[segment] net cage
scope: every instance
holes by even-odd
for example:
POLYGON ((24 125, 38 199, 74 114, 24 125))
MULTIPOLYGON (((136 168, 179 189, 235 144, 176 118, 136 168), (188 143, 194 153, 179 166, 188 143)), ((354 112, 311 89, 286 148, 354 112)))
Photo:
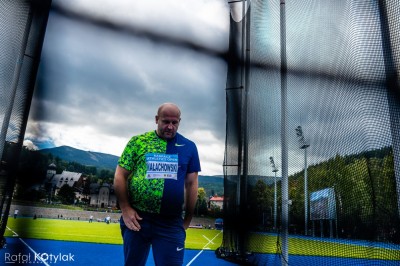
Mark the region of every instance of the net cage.
POLYGON ((400 1, 257 1, 229 1, 231 11, 228 68, 226 87, 226 143, 224 165, 224 232, 222 245, 216 252, 217 256, 239 264, 266 265, 400 265, 400 89, 399 85, 400 49, 400 1))
MULTIPOLYGON (((226 144, 224 164, 224 228, 222 245, 216 252, 217 256, 239 264, 262 265, 396 265, 400 263, 399 209, 400 181, 400 95, 398 70, 400 58, 400 4, 398 0, 387 1, 355 0, 254 1, 228 1, 231 11, 229 54, 209 53, 227 59, 228 73, 226 85, 226 144)), ((15 172, 25 130, 51 0, 0 0, 0 7, 0 73, 1 173, 1 229, 4 234, 15 178, 15 172)), ((102 26, 114 27, 109 24, 96 22, 102 26)), ((175 45, 175 40, 164 40, 168 43, 175 45)))
POLYGON ((2 0, 0 3, 0 63, 1 67, 0 74, 0 156, 1 160, 0 169, 0 208, 1 218, 0 222, 1 248, 5 245, 4 233, 5 231, 15 184, 19 157, 23 142, 36 75, 40 59, 41 50, 51 1, 33 0, 28 1, 2 0))

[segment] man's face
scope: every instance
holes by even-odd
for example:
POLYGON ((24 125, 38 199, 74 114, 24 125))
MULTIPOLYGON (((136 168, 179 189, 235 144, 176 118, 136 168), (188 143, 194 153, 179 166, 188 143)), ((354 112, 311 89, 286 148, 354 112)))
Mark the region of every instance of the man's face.
POLYGON ((180 116, 178 111, 171 109, 164 109, 160 114, 155 117, 157 125, 157 132, 158 136, 166 140, 174 138, 177 132, 179 126, 180 120, 180 116))

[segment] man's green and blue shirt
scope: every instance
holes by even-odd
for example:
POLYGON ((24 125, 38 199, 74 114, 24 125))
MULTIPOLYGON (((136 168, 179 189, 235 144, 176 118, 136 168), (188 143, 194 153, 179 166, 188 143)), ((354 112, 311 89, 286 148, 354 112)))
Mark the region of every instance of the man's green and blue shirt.
POLYGON ((126 146, 118 162, 119 165, 127 170, 132 172, 128 180, 128 189, 131 206, 139 211, 167 215, 181 215, 184 201, 184 183, 187 173, 200 172, 200 163, 196 145, 192 142, 178 133, 173 139, 167 141, 159 137, 154 130, 137 136, 132 137, 126 146))

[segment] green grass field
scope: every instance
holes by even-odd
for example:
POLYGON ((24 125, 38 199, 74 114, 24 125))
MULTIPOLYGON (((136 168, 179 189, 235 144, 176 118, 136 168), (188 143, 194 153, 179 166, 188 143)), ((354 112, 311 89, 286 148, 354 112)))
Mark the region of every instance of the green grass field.
MULTIPOLYGON (((400 250, 396 250, 380 247, 376 247, 372 245, 364 246, 353 244, 334 242, 318 241, 320 240, 291 237, 289 239, 289 254, 296 255, 321 256, 351 258, 366 258, 371 259, 394 260, 399 260, 400 250)), ((252 234, 249 241, 248 248, 254 252, 269 253, 275 253, 279 252, 277 242, 277 237, 268 235, 252 234)))
MULTIPOLYGON (((13 231, 6 230, 5 235, 10 237, 17 233, 19 237, 27 238, 70 241, 113 244, 122 244, 122 240, 120 230, 119 223, 115 223, 107 224, 103 222, 97 222, 89 223, 88 221, 68 220, 47 219, 17 218, 18 219, 9 218, 8 220, 7 227, 13 231)), ((200 229, 193 229, 189 228, 187 231, 186 248, 191 249, 209 249, 214 250, 220 246, 222 241, 222 232, 218 230, 200 229)))
MULTIPOLYGON (((103 222, 94 222, 71 220, 44 219, 20 218, 17 219, 9 218, 7 226, 10 230, 7 229, 5 235, 10 237, 15 236, 14 231, 20 237, 27 238, 70 241, 113 244, 122 244, 122 240, 120 232, 119 223, 115 223, 107 224, 103 222)), ((321 256, 353 258, 386 259, 384 260, 398 260, 400 251, 380 247, 353 245, 345 243, 327 242, 309 239, 291 237, 289 240, 289 253, 299 255, 321 256)), ((187 230, 186 248, 199 250, 204 249, 214 250, 221 246, 223 234, 220 230, 198 229, 190 229, 187 230)), ((277 243, 277 237, 269 235, 253 234, 247 246, 252 252, 269 253, 273 254, 280 253, 277 243)))

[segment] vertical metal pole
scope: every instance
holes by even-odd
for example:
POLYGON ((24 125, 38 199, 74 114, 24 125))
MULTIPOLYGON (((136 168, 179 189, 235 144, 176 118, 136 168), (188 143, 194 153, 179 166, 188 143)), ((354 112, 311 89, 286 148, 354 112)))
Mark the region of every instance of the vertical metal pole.
POLYGON ((398 70, 397 70, 391 42, 391 37, 395 38, 394 42, 399 40, 398 36, 391 36, 391 31, 390 31, 388 14, 387 5, 385 0, 378 1, 382 42, 383 57, 385 68, 386 80, 386 84, 390 121, 390 125, 392 136, 392 142, 394 161, 394 168, 397 197, 398 218, 400 218, 400 87, 398 70))
POLYGON ((308 147, 304 148, 304 157, 305 155, 304 162, 304 193, 305 201, 304 199, 305 217, 305 234, 307 237, 308 233, 308 185, 307 166, 307 148, 308 147))
POLYGON ((286 49, 286 45, 285 4, 285 0, 280 0, 280 30, 281 52, 281 142, 282 164, 282 258, 281 262, 283 266, 287 266, 289 264, 288 251, 288 206, 289 202, 288 193, 288 157, 287 134, 287 72, 286 49))
MULTIPOLYGON (((239 192, 240 198, 240 207, 239 214, 246 217, 248 211, 247 208, 247 197, 248 199, 247 191, 248 183, 247 185, 248 175, 248 128, 247 124, 248 102, 248 91, 250 87, 250 73, 249 75, 250 67, 250 4, 249 0, 242 0, 242 60, 243 58, 242 67, 242 81, 244 97, 242 99, 242 118, 241 123, 242 147, 242 161, 241 165, 242 169, 240 174, 240 188, 239 192)), ((245 254, 246 249, 245 245, 247 230, 245 227, 239 227, 239 232, 238 249, 240 254, 245 254)))
POLYGON ((277 177, 276 175, 277 171, 274 171, 275 175, 274 182, 274 230, 276 230, 277 226, 277 177))

